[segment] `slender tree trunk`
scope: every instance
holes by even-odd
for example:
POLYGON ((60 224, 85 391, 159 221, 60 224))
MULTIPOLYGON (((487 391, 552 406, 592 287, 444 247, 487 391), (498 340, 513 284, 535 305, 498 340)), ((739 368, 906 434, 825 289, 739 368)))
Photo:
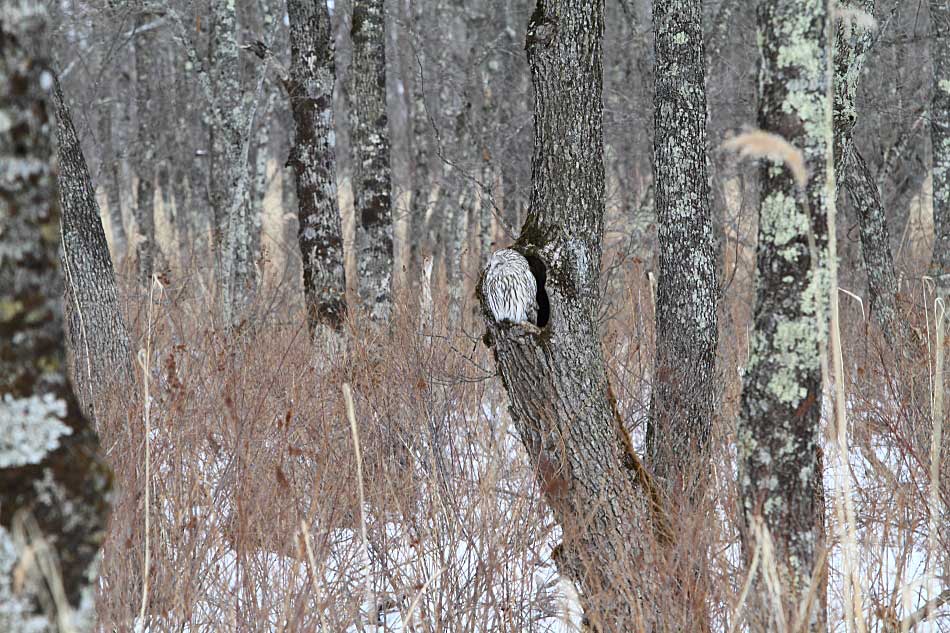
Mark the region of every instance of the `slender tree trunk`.
POLYGON ((694 484, 708 478, 692 467, 703 463, 716 403, 715 368, 717 340, 718 279, 706 161, 706 97, 701 2, 695 0, 654 3, 653 12, 656 51, 654 160, 659 247, 659 269, 656 305, 656 364, 647 444, 654 472, 671 495, 686 491, 691 495, 694 484))
POLYGON ((290 161, 296 175, 296 189, 298 204, 298 237, 303 266, 303 278, 308 324, 312 337, 321 323, 337 330, 341 327, 346 313, 344 256, 341 220, 336 189, 333 97, 335 66, 330 17, 324 0, 288 0, 292 62, 288 87, 295 124, 296 134, 290 161))
POLYGON ((66 375, 61 306, 62 277, 58 268, 60 241, 59 209, 55 199, 51 131, 46 98, 52 82, 48 60, 37 57, 49 50, 43 4, 26 11, 23 2, 0 1, 0 122, 0 173, 5 174, 0 183, 0 307, 0 555, 0 630, 92 631, 95 624, 96 565, 109 511, 110 470, 99 457, 98 438, 81 409, 66 375), (39 567, 51 556, 57 568, 55 575, 39 567), (44 542, 49 551, 42 557, 44 542))
POLYGON ((58 81, 54 79, 53 104, 56 110, 59 172, 59 193, 62 212, 63 259, 66 282, 66 308, 68 340, 73 351, 76 374, 80 379, 78 394, 89 417, 93 417, 94 410, 99 394, 110 387, 130 384, 134 376, 128 331, 119 309, 114 271, 100 217, 100 212, 86 162, 58 81))
MULTIPOLYGON (((157 55, 153 32, 148 29, 135 35, 135 66, 136 70, 135 89, 136 104, 137 146, 134 151, 135 172, 138 180, 136 200, 134 213, 138 231, 135 248, 138 275, 141 283, 148 284, 152 276, 155 247, 154 189, 156 150, 153 87, 155 70, 154 62, 157 55)), ((136 29, 140 28, 151 19, 151 14, 143 10, 136 18, 136 29)))
POLYGON ((933 156, 933 207, 935 236, 931 269, 943 297, 950 297, 950 4, 945 0, 930 0, 930 13, 932 34, 931 49, 933 57, 933 82, 931 106, 931 141, 933 156))
MULTIPOLYGON (((104 183, 113 241, 113 245, 117 260, 121 261, 127 255, 128 239, 124 224, 121 200, 121 189, 119 160, 116 155, 113 137, 113 115, 114 105, 111 97, 105 97, 100 101, 98 124, 102 157, 102 172, 104 176, 104 183)), ((107 94, 113 92, 107 87, 107 94)))
POLYGON ((393 238, 391 199, 390 147, 386 101, 385 19, 382 0, 354 0, 352 23, 353 59, 351 69, 351 121, 353 156, 353 178, 354 202, 357 219, 357 261, 360 301, 374 321, 388 322, 392 306, 393 238))
POLYGON ((242 158, 242 108, 238 50, 237 46, 235 5, 233 0, 211 0, 211 83, 213 95, 211 118, 210 189, 213 220, 212 235, 216 260, 219 307, 228 328, 237 315, 242 289, 235 281, 246 264, 247 250, 245 223, 246 206, 241 192, 246 181, 245 162, 242 158))
POLYGON ((426 41, 426 11, 423 3, 410 1, 407 11, 411 25, 411 44, 410 59, 406 60, 407 75, 411 77, 410 88, 409 124, 411 128, 412 187, 410 218, 410 229, 412 237, 410 249, 410 266, 413 271, 422 270, 426 253, 434 251, 434 240, 431 229, 429 202, 431 183, 431 154, 430 125, 426 91, 433 87, 426 84, 426 71, 428 60, 426 41))
POLYGON ((603 150, 602 51, 604 8, 602 1, 542 0, 529 21, 526 46, 535 90, 535 147, 532 165, 533 194, 530 212, 515 247, 529 257, 539 284, 539 332, 531 327, 495 323, 482 295, 488 330, 485 338, 492 346, 500 374, 510 399, 512 415, 546 499, 565 538, 555 557, 561 572, 578 585, 586 615, 600 632, 643 630, 640 600, 645 587, 637 580, 650 508, 657 510, 655 489, 632 448, 610 392, 598 328, 596 322, 605 202, 603 150))
MULTIPOLYGON (((823 505, 820 448, 821 373, 820 348, 825 338, 827 319, 825 306, 828 295, 827 250, 828 169, 830 124, 829 113, 828 5, 826 0, 764 0, 757 9, 761 46, 759 128, 780 135, 803 152, 809 177, 804 186, 798 186, 789 170, 767 165, 762 168, 756 270, 756 292, 750 348, 742 394, 738 434, 741 496, 745 518, 750 527, 759 517, 774 541, 776 562, 782 584, 785 613, 763 610, 767 616, 795 622, 802 604, 810 605, 799 625, 815 631, 825 628, 819 597, 808 594, 813 572, 821 562, 823 505), (801 54, 790 58, 786 53, 790 41, 801 54)), ((771 629, 773 621, 753 623, 753 630, 771 629)))
MULTIPOLYGON (((901 328, 897 310, 898 281, 891 252, 885 209, 873 175, 854 143, 853 132, 857 120, 856 97, 861 74, 873 39, 873 31, 842 23, 836 29, 834 65, 834 162, 837 184, 846 188, 859 221, 862 253, 867 273, 870 311, 882 329, 886 339, 893 345, 896 341, 895 336, 901 328)), ((864 0, 863 9, 873 15, 875 0, 864 0)))

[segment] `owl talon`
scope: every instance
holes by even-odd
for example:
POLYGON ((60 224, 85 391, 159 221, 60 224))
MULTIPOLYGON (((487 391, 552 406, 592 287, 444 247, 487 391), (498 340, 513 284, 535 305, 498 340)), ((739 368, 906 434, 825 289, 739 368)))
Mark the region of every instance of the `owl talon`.
POLYGON ((513 327, 519 328, 530 334, 539 335, 541 334, 541 329, 536 325, 530 322, 526 321, 515 323, 513 327))

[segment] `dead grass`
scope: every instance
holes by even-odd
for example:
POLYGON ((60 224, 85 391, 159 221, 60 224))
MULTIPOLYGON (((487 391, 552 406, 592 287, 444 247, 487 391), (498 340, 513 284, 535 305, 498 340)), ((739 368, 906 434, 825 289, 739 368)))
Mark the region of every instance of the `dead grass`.
MULTIPOLYGON (((397 622, 412 622, 412 631, 570 631, 569 587, 560 582, 550 555, 560 533, 544 506, 508 414, 506 399, 485 346, 469 292, 463 325, 445 323, 446 289, 437 283, 433 330, 420 335, 416 326, 418 299, 401 296, 391 332, 378 332, 356 317, 347 322, 346 349, 308 342, 298 290, 273 274, 250 307, 246 322, 227 336, 215 321, 203 272, 173 274, 160 294, 126 288, 125 298, 137 351, 148 343, 149 471, 147 476, 144 381, 111 394, 100 423, 102 442, 116 473, 115 507, 104 549, 98 607, 102 631, 131 631, 143 603, 149 631, 393 631, 397 622), (353 389, 354 429, 347 417, 343 384, 353 389), (353 430, 360 441, 359 479, 353 430), (143 568, 147 536, 150 561, 143 568)), ((935 592, 949 586, 946 519, 932 520, 929 387, 932 371, 925 342, 911 354, 893 354, 863 319, 857 302, 842 302, 843 356, 847 381, 850 445, 849 472, 856 514, 857 563, 864 601, 859 610, 869 632, 893 631, 926 600, 926 569, 933 569, 935 592)), ((742 522, 737 501, 734 433, 751 289, 746 275, 739 275, 722 310, 721 405, 708 472, 708 499, 694 515, 677 517, 677 544, 644 552, 640 564, 616 569, 639 579, 642 625, 697 631, 707 612, 711 631, 745 631, 753 623, 768 622, 767 629, 796 631, 796 614, 757 598, 742 556, 742 522)), ((641 441, 649 403, 653 341, 653 307, 644 263, 609 254, 605 266, 611 270, 603 316, 604 349, 619 407, 635 441, 641 441)), ((841 534, 829 493, 829 621, 834 631, 852 630, 843 620, 841 534)), ((766 543, 751 540, 760 575, 769 569, 766 543)), ((947 470, 944 458, 937 506, 948 507, 947 470)), ((928 338, 922 310, 911 306, 909 321, 928 338)), ((933 632, 950 630, 946 608, 936 611, 933 632)))

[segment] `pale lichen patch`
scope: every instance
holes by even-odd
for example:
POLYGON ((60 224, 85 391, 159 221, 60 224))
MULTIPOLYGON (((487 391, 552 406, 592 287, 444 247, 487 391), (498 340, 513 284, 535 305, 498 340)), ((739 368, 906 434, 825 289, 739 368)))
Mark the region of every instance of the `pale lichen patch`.
POLYGON ((0 404, 0 468, 8 468, 40 463, 47 455, 59 447, 59 438, 72 433, 72 429, 60 421, 67 414, 66 403, 52 394, 48 393, 42 396, 35 395, 25 398, 15 398, 10 394, 5 394, 0 404))

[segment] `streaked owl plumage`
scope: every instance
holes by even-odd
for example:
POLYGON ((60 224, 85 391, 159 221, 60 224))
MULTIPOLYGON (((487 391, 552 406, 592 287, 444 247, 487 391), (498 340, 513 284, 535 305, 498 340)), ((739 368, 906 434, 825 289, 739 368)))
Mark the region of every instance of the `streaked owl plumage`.
POLYGON ((496 322, 534 322, 537 317, 537 283, 526 258, 514 249, 501 249, 492 254, 484 270, 483 293, 489 308, 496 322))

